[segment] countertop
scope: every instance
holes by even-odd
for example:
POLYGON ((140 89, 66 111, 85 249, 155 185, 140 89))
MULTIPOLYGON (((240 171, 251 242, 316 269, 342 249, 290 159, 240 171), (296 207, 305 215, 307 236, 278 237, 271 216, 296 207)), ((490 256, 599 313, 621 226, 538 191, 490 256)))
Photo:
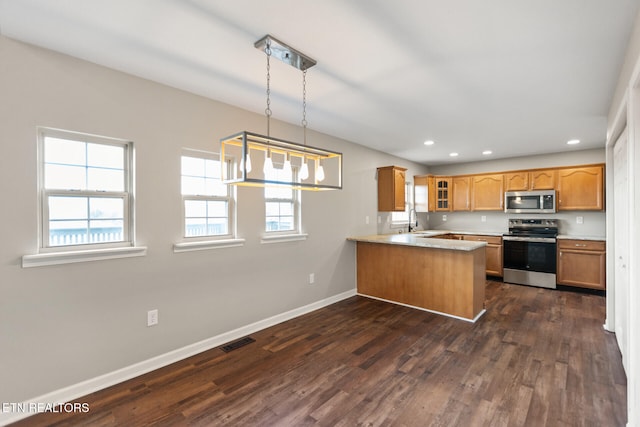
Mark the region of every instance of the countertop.
POLYGON ((427 248, 452 250, 467 251, 472 251, 482 247, 486 246, 486 242, 469 241, 461 240, 438 239, 436 236, 449 233, 448 231, 424 231, 412 233, 379 235, 375 235, 352 237, 347 238, 347 240, 359 242, 363 242, 409 246, 427 248))
POLYGON ((602 241, 606 241, 606 237, 602 236, 577 236, 563 235, 559 235, 558 234, 557 239, 562 239, 581 240, 585 240, 602 241))
MULTIPOLYGON (((410 233, 388 234, 350 237, 346 240, 374 243, 392 244, 410 246, 429 248, 470 251, 486 245, 486 242, 481 242, 460 240, 438 239, 437 236, 447 234, 499 236, 503 236, 504 232, 484 231, 435 230, 423 230, 410 233)), ((606 237, 600 236, 588 236, 558 235, 557 239, 589 240, 598 241, 606 241, 606 237)))
POLYGON ((434 236, 445 234, 472 235, 495 236, 501 237, 506 232, 490 231, 471 231, 449 230, 425 230, 423 231, 415 231, 411 234, 428 234, 434 236))

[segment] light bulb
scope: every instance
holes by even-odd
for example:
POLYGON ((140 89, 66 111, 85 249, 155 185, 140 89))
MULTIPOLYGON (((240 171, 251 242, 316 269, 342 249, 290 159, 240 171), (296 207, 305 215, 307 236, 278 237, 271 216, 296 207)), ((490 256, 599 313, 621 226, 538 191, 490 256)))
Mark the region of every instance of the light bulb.
MULTIPOLYGON (((246 156, 246 172, 247 174, 252 171, 251 159, 249 153, 247 153, 246 156)), ((239 168, 241 172, 244 171, 245 167, 244 162, 245 164, 245 159, 241 159, 240 163, 239 168)))
POLYGON ((325 175, 323 167, 318 160, 318 164, 316 172, 316 178, 318 182, 322 182, 325 178, 325 175))
POLYGON ((308 179, 309 175, 309 171, 308 166, 306 160, 306 158, 303 158, 303 161, 300 172, 300 178, 301 180, 305 180, 308 179))
POLYGON ((263 172, 266 174, 271 172, 273 169, 273 163, 272 161, 270 152, 267 152, 267 155, 264 164, 263 168, 263 172))
POLYGON ((247 173, 251 172, 252 168, 251 159, 249 154, 247 151, 246 160, 246 171, 247 173))
POLYGON ((283 167, 283 171, 288 174, 291 174, 292 172, 292 168, 289 154, 285 154, 285 159, 283 167))

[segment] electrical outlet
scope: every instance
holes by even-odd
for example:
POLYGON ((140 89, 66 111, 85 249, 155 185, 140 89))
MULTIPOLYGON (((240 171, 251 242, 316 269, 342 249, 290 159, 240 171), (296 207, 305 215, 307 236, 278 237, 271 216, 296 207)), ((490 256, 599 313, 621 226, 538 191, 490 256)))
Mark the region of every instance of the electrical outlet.
POLYGON ((382 219, 381 216, 378 216, 377 219, 378 224, 381 224, 382 223, 382 219))
POLYGON ((369 223, 369 216, 365 216, 365 224, 368 225, 369 223))
POLYGON ((583 224, 584 220, 585 219, 581 216, 577 216, 576 219, 576 223, 579 224, 583 224))
POLYGON ((147 313, 147 326, 154 326, 158 324, 158 309, 153 309, 155 310, 149 310, 147 313))
POLYGON ((483 215, 481 217, 481 222, 486 222, 486 217, 487 216, 483 215))
POLYGON ((442 221, 445 222, 447 221, 447 215, 442 215, 442 221))
POLYGON ((310 273, 309 276, 309 284, 314 284, 315 282, 315 275, 314 273, 310 273))

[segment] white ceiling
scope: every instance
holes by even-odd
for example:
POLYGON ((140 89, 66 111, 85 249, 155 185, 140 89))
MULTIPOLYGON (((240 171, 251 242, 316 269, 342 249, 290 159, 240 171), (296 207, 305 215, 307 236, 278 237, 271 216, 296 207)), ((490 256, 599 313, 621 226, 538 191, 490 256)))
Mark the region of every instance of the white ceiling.
MULTIPOLYGON (((607 115, 639 3, 635 0, 293 0, 0 0, 0 34, 67 54, 264 114, 266 99, 266 56, 252 45, 268 33, 312 57, 319 63, 307 72, 307 117, 309 128, 427 165, 487 160, 480 152, 492 149, 491 159, 600 147, 604 147, 607 115), (568 148, 566 140, 578 138, 582 143, 568 148), (436 141, 432 147, 422 145, 427 138, 436 141), (452 151, 460 152, 457 158, 448 157, 452 151)), ((302 72, 278 61, 271 61, 271 106, 274 118, 297 124, 302 120, 302 72)))

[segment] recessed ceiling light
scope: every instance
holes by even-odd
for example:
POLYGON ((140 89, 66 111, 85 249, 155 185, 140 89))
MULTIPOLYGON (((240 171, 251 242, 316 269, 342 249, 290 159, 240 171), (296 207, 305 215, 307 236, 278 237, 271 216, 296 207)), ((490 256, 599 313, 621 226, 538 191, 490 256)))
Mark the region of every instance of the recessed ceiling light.
POLYGON ((580 142, 580 140, 576 139, 572 139, 567 142, 568 145, 572 145, 579 144, 580 142))
POLYGON ((449 154, 451 157, 455 157, 459 155, 458 154, 457 152, 453 152, 449 154))
POLYGON ((488 155, 492 154, 492 151, 490 150, 486 150, 481 153, 484 155, 488 155))
POLYGON ((427 140, 424 142, 424 146, 425 145, 429 146, 434 145, 434 141, 432 140, 427 140))

